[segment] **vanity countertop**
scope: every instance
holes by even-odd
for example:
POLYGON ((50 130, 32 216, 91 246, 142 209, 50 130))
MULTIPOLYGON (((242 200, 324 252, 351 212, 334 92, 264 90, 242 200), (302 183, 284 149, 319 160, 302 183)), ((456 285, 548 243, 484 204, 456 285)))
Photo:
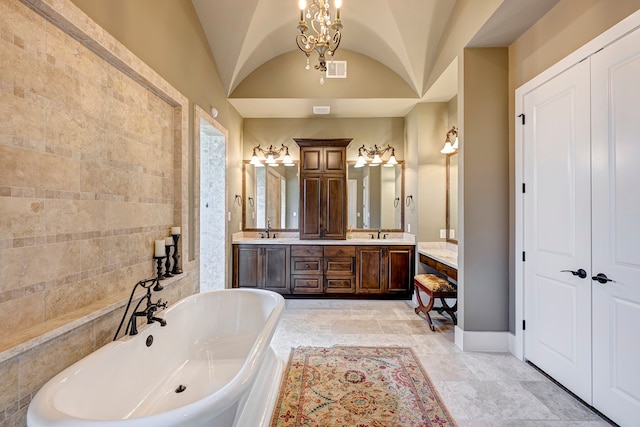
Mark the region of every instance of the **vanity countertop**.
POLYGON ((451 243, 441 242, 418 242, 418 253, 429 257, 441 262, 450 267, 457 269, 458 265, 457 258, 458 258, 457 245, 451 243))
POLYGON ((415 245, 415 235, 406 233, 388 233, 387 239, 373 239, 366 233, 359 233, 345 240, 302 240, 297 237, 288 236, 287 234, 298 234, 296 233, 280 233, 276 232, 278 238, 262 238, 256 233, 252 233, 240 232, 233 235, 232 240, 232 244, 245 244, 300 245, 360 245, 364 246, 379 245, 387 246, 398 245, 415 245), (283 234, 282 238, 279 234, 283 234))

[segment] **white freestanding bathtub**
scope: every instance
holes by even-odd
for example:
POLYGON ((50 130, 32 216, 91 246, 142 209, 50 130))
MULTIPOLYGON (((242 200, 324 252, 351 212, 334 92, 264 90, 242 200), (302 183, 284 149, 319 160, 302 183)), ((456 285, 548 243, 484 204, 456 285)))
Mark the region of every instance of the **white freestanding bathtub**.
POLYGON ((168 323, 162 328, 158 322, 141 328, 138 335, 126 337, 108 344, 61 372, 42 387, 33 399, 28 409, 27 422, 29 427, 58 426, 107 427, 112 426, 215 426, 255 427, 269 424, 284 364, 270 348, 270 343, 284 306, 284 299, 277 293, 262 290, 230 289, 192 295, 174 304, 159 315, 168 323), (152 344, 147 346, 150 336, 154 336, 152 344))

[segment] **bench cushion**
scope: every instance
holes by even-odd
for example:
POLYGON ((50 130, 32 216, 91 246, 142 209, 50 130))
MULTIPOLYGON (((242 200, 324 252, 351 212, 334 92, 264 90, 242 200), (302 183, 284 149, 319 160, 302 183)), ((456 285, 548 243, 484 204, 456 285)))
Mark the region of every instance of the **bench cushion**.
POLYGON ((432 292, 457 292, 456 288, 446 280, 437 276, 433 274, 421 274, 414 276, 414 281, 418 284, 432 292))

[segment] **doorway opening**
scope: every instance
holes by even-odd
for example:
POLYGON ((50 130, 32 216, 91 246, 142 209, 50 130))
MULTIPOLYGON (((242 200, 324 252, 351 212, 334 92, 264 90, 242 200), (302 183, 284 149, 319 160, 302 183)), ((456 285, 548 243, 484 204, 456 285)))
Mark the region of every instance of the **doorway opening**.
POLYGON ((227 222, 225 217, 226 185, 226 137, 207 120, 200 118, 199 122, 200 152, 200 240, 200 291, 203 292, 225 288, 226 268, 226 242, 227 222))

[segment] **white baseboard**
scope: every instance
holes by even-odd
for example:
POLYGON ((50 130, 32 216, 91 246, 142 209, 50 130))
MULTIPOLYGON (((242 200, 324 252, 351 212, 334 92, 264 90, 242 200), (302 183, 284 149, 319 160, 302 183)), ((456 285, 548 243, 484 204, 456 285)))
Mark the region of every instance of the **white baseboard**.
POLYGON ((509 341, 509 352, 517 358, 521 360, 524 360, 524 356, 522 353, 522 347, 520 343, 519 342, 518 338, 515 334, 509 333, 508 339, 509 341))
POLYGON ((507 331, 502 332, 482 331, 464 331, 459 326, 455 326, 455 345, 464 351, 503 352, 510 352, 510 339, 509 335, 512 335, 507 331))

